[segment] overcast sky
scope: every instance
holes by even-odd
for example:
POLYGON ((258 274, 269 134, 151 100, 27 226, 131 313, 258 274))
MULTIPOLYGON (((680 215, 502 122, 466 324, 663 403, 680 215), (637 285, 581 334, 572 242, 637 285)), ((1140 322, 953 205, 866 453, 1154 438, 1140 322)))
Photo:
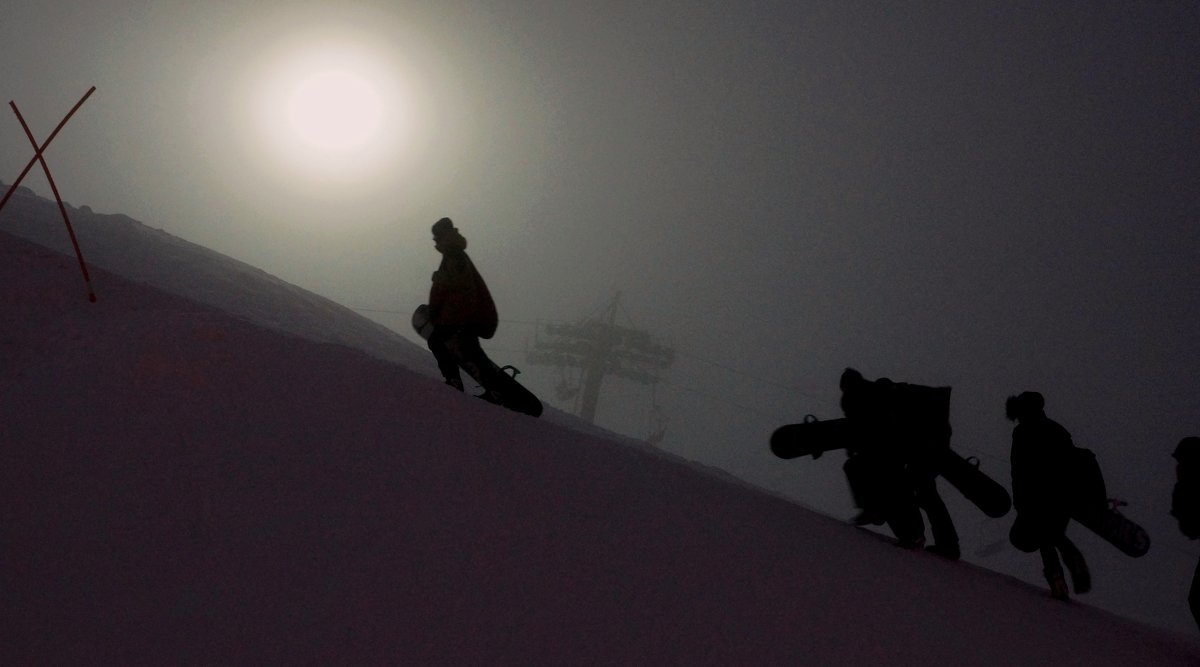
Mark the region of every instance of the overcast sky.
MULTIPOLYGON (((119 213, 243 260, 363 312, 407 334, 408 312, 425 298, 436 261, 428 227, 443 214, 455 218, 496 297, 505 325, 488 348, 501 363, 520 363, 537 319, 568 321, 597 313, 621 289, 623 323, 647 329, 675 346, 679 356, 668 383, 653 394, 670 420, 665 447, 723 465, 835 513, 849 511, 841 470, 829 462, 775 462, 765 448, 771 428, 805 414, 838 417, 836 382, 842 367, 855 366, 867 376, 954 387, 954 442, 1006 482, 1010 426, 1002 417, 1006 395, 1041 390, 1049 413, 1099 454, 1113 492, 1135 502, 1129 511, 1180 559, 1195 556, 1166 515, 1173 469, 1169 454, 1178 438, 1200 433, 1200 291, 1196 278, 1200 255, 1200 10, 1195 3, 741 2, 477 2, 225 3, 13 0, 0 13, 0 100, 17 102, 40 140, 90 85, 98 89, 46 154, 67 201, 119 213), (354 151, 320 151, 285 119, 290 92, 329 62, 351 70, 371 87, 380 113, 371 141, 354 151)), ((649 390, 613 381, 599 420, 634 436, 649 429, 649 390)), ((29 144, 8 108, 0 116, 0 179, 11 182, 30 156, 29 144)), ((554 373, 531 370, 529 383, 553 404, 554 373)), ((36 171, 25 184, 49 194, 36 171)))

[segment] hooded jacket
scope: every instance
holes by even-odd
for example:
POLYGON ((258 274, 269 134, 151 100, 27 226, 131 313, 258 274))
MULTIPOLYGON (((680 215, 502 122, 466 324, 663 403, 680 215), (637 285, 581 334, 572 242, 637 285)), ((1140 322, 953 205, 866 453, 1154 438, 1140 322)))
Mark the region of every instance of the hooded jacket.
POLYGON ((1066 512, 1069 499, 1070 457, 1074 444, 1068 431, 1058 423, 1042 415, 1024 417, 1013 430, 1011 457, 1012 496, 1015 509, 1019 512, 1066 512))
POLYGON ((444 255, 437 270, 433 273, 429 301, 431 320, 436 327, 460 327, 468 329, 480 338, 491 339, 499 325, 496 307, 485 282, 465 252, 467 240, 455 229, 437 237, 436 249, 444 255))

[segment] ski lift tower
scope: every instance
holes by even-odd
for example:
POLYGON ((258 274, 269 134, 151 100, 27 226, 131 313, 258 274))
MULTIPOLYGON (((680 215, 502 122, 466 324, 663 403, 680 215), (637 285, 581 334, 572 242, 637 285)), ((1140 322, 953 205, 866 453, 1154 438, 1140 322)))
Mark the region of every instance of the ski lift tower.
POLYGON ((593 424, 604 377, 609 375, 651 386, 661 380, 661 373, 673 364, 674 350, 655 341, 649 333, 615 324, 621 293, 617 292, 601 317, 588 319, 572 324, 544 324, 527 357, 528 362, 537 365, 558 366, 561 370, 576 369, 581 373, 582 394, 580 406, 580 416, 593 424))

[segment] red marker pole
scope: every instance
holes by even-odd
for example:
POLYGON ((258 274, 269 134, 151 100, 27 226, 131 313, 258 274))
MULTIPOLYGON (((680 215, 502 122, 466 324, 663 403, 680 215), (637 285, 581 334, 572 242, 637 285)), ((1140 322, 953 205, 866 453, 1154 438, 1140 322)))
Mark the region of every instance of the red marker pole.
POLYGON ((49 145, 69 120, 96 89, 93 85, 70 110, 39 148, 34 141, 35 154, 0 201, 0 210, 7 203, 23 179, 38 160, 49 145))
POLYGON ((44 147, 40 149, 34 136, 14 102, 10 101, 10 105, 18 119, 36 153, 35 160, 39 161, 52 190, 76 254, 88 293, 89 302, 96 302, 96 296, 92 288, 89 274, 66 209, 43 154, 44 147))

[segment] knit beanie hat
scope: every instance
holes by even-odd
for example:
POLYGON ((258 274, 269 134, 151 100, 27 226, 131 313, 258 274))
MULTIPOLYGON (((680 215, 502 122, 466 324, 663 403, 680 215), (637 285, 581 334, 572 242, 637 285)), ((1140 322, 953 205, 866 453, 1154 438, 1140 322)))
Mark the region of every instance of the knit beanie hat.
POLYGON ((1200 457, 1200 437, 1188 437, 1181 440, 1178 444, 1172 456, 1181 462, 1195 460, 1200 457))
POLYGON ((434 237, 438 237, 446 235, 452 232, 456 231, 451 219, 447 217, 443 217, 436 222, 432 227, 432 233, 434 237))

